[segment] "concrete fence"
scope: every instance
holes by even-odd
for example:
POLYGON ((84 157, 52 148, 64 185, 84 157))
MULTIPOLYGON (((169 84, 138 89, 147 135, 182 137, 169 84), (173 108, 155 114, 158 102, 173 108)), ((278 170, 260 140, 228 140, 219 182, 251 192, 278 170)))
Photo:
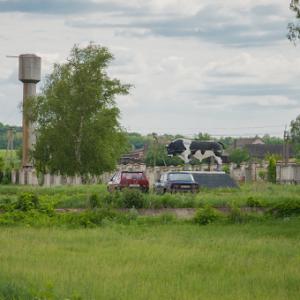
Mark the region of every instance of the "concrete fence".
POLYGON ((300 182, 300 164, 294 163, 289 163, 287 164, 283 163, 279 162, 281 163, 277 163, 276 168, 276 181, 281 184, 299 184, 300 182))
MULTIPOLYGON (((181 171, 186 170, 187 166, 166 166, 148 167, 144 164, 129 164, 127 165, 118 165, 115 172, 109 172, 105 173, 100 176, 88 176, 84 177, 78 176, 69 177, 56 174, 46 174, 37 176, 37 172, 33 169, 13 171, 12 174, 12 181, 14 184, 29 185, 41 185, 49 187, 51 186, 68 185, 74 185, 103 183, 107 183, 116 171, 142 171, 145 172, 149 180, 151 186, 158 180, 163 172, 174 171, 181 171)), ((249 182, 262 180, 259 176, 260 171, 266 171, 267 165, 253 164, 237 166, 233 164, 228 165, 230 176, 235 180, 239 182, 249 182)), ((188 166, 188 169, 192 171, 213 171, 217 170, 217 165, 211 165, 204 164, 196 166, 188 166)))

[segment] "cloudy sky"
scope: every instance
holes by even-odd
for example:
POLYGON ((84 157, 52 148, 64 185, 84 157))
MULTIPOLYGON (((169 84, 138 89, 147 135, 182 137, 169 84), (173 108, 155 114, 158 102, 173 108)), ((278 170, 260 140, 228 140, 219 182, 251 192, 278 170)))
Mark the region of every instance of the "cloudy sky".
POLYGON ((134 86, 129 96, 117 98, 117 102, 121 110, 121 125, 129 131, 135 131, 143 133, 179 133, 189 136, 198 132, 208 132, 214 135, 248 135, 268 133, 272 135, 281 135, 285 126, 300 113, 300 61, 299 48, 287 41, 287 24, 293 20, 293 15, 289 10, 289 1, 275 0, 230 0, 224 1, 214 0, 60 0, 0 0, 0 122, 21 125, 21 117, 19 104, 22 98, 22 85, 17 79, 17 60, 6 58, 6 55, 18 55, 22 53, 38 53, 43 59, 43 76, 50 72, 54 62, 65 62, 70 50, 75 43, 84 46, 90 41, 108 47, 115 56, 115 60, 108 71, 110 75, 134 86))

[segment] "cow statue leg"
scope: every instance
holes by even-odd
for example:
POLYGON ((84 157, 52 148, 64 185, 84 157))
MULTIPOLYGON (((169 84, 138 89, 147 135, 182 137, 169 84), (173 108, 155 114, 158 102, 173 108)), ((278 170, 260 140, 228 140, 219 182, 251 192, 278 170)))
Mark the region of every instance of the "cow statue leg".
POLYGON ((218 156, 214 155, 214 157, 217 163, 217 170, 220 171, 221 171, 222 163, 222 159, 218 156))
POLYGON ((179 155, 180 158, 183 159, 184 163, 187 164, 190 162, 190 158, 191 152, 190 147, 191 141, 187 140, 188 139, 183 139, 183 143, 186 150, 179 155))
POLYGON ((199 149, 194 155, 195 159, 196 157, 200 162, 205 159, 210 157, 214 157, 217 163, 217 168, 219 172, 221 169, 222 163, 222 159, 213 152, 215 151, 209 150, 205 151, 203 155, 199 149))
POLYGON ((214 152, 210 150, 207 150, 202 154, 201 150, 199 150, 195 152, 194 157, 197 158, 200 162, 205 159, 210 157, 215 156, 214 152))

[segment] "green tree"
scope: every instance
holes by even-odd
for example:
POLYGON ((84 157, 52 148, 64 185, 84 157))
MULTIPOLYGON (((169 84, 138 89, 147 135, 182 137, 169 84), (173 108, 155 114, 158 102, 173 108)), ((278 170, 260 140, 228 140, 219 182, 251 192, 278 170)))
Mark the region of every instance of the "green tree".
POLYGON ((229 148, 230 147, 234 144, 234 140, 236 140, 232 137, 228 136, 229 137, 222 137, 217 140, 223 144, 225 148, 229 148))
MULTIPOLYGON (((296 43, 297 40, 300 39, 300 26, 299 22, 292 22, 288 24, 288 32, 287 36, 289 40, 295 43, 296 43)), ((295 14, 296 19, 300 19, 300 7, 299 0, 291 0, 290 4, 290 8, 295 14)))
POLYGON ((248 151, 244 149, 235 149, 233 150, 232 150, 229 156, 229 160, 232 162, 236 163, 239 167, 242 162, 246 162, 249 161, 250 157, 248 151))
POLYGON ((127 133, 127 138, 130 145, 134 147, 134 149, 140 149, 144 147, 148 142, 149 144, 149 140, 148 138, 144 136, 139 133, 133 132, 129 133, 127 133))
POLYGON ((300 143, 300 115, 298 115, 296 119, 291 121, 290 127, 290 131, 292 142, 296 144, 300 143))
POLYGON ((270 136, 269 134, 265 134, 262 138, 263 142, 266 144, 272 144, 270 145, 279 144, 283 144, 283 139, 279 137, 270 136))
POLYGON ((147 166, 154 166, 154 164, 157 166, 174 165, 174 166, 183 164, 183 161, 178 156, 170 157, 167 154, 165 146, 161 144, 156 144, 158 145, 151 144, 148 149, 146 155, 145 162, 147 166))
POLYGON ((81 48, 74 46, 66 63, 54 65, 54 70, 46 79, 41 95, 30 100, 25 112, 37 125, 37 140, 32 155, 36 168, 42 172, 59 172, 66 175, 84 174, 100 174, 105 171, 112 170, 126 145, 126 139, 119 123, 119 110, 115 103, 115 96, 128 93, 130 86, 121 84, 119 80, 109 78, 106 70, 113 57, 107 48, 90 43, 87 47, 81 48))
POLYGON ((200 134, 199 132, 197 136, 195 136, 196 141, 197 140, 204 141, 211 140, 212 138, 208 133, 204 133, 200 132, 200 134))

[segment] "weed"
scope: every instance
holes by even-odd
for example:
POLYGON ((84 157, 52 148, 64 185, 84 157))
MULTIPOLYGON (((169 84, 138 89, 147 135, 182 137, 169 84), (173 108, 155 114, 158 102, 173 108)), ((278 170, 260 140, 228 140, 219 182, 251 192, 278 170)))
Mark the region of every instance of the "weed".
POLYGON ((93 194, 89 197, 89 201, 88 204, 89 208, 94 209, 100 206, 99 197, 97 194, 93 194))

